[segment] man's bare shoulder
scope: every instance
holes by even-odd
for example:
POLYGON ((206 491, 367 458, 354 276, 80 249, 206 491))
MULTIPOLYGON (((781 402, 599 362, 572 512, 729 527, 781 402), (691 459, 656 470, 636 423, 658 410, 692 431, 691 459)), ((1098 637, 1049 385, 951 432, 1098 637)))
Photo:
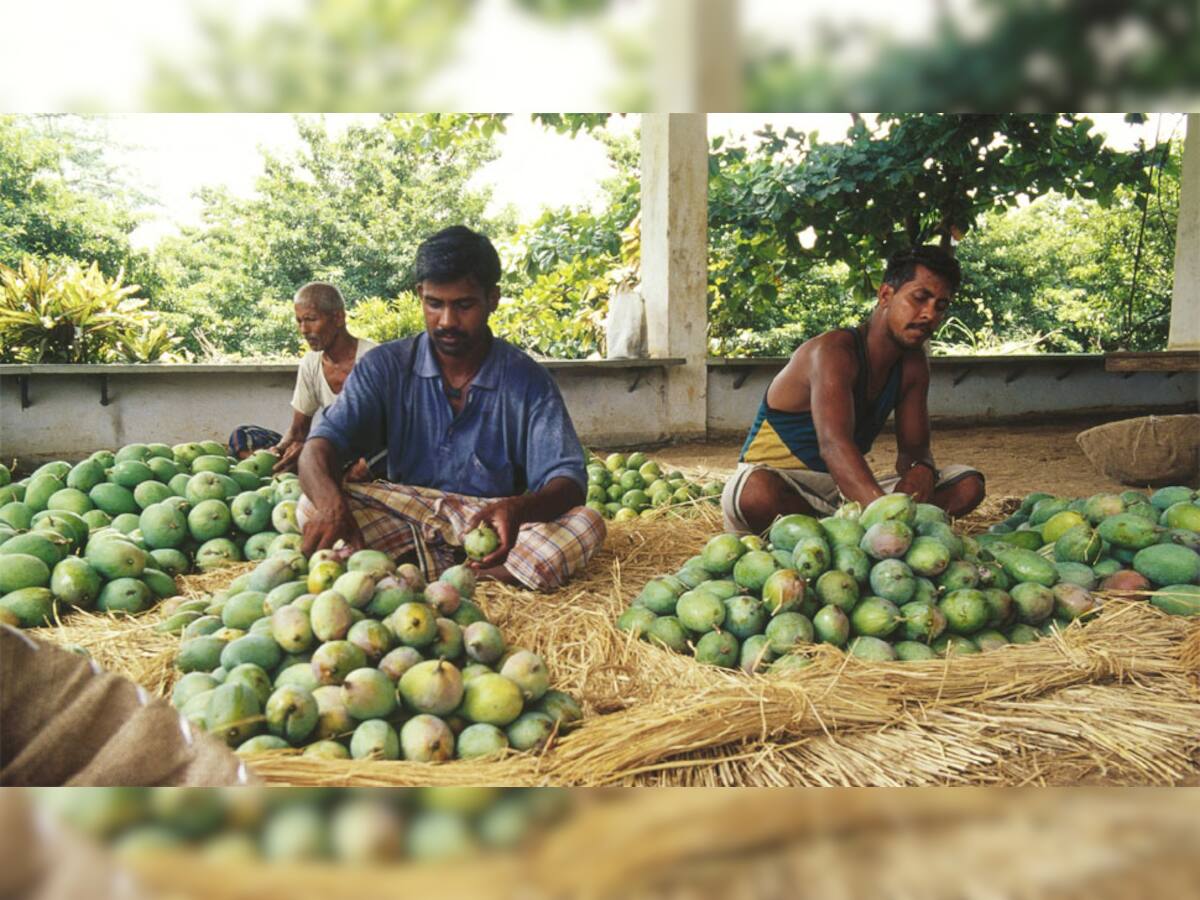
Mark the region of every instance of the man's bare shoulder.
POLYGON ((852 368, 855 357, 853 336, 843 330, 835 330, 820 334, 801 344, 793 354, 792 362, 796 367, 812 371, 818 367, 823 370, 831 366, 839 368, 849 362, 852 368))
POLYGON ((813 383, 831 384, 844 380, 852 383, 856 370, 853 337, 844 331, 831 331, 815 336, 802 344, 794 351, 788 363, 773 381, 768 393, 768 401, 774 409, 788 411, 807 411, 810 407, 810 393, 813 383))
POLYGON ((902 372, 905 380, 928 380, 930 369, 930 361, 924 349, 905 350, 901 358, 902 372))

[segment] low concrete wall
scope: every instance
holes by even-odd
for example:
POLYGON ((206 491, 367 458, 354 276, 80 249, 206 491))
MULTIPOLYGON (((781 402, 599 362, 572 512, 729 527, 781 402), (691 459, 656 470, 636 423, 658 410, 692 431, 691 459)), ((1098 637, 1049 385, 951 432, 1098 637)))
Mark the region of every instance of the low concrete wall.
MULTIPOLYGON (((233 426, 252 423, 283 432, 291 419, 290 402, 295 380, 296 365, 230 366, 0 366, 0 458, 13 459, 81 458, 97 449, 118 447, 134 441, 159 441, 171 444, 198 439, 226 440, 233 426), (23 408, 21 379, 25 379, 24 392, 29 405, 23 408)), ((587 444, 620 445, 668 441, 666 406, 667 373, 682 360, 659 361, 552 362, 548 365, 564 396, 582 440, 587 444)))
MULTIPOLYGON (((1135 373, 1105 372, 1103 355, 1063 355, 1012 357, 963 357, 931 359, 930 418, 937 423, 970 422, 1038 421, 1080 415, 1135 415, 1195 411, 1200 393, 1200 378, 1194 373, 1139 372, 1135 373)), ((744 435, 752 423, 765 390, 786 361, 782 359, 709 361, 708 426, 710 436, 744 435)))
MULTIPOLYGON (((0 366, 0 457, 11 459, 79 458, 97 449, 118 447, 128 442, 153 440, 171 443, 208 438, 224 440, 235 425, 252 423, 283 431, 290 418, 289 403, 295 376, 295 365, 48 367, 0 366), (30 406, 23 409, 21 377, 30 406)), ((1081 414, 1135 415, 1196 410, 1200 384, 1196 373, 1106 373, 1102 356, 1047 356, 1043 357, 934 359, 930 406, 935 421, 989 421, 1049 419, 1081 414)), ((667 380, 682 361, 549 362, 584 444, 608 447, 646 445, 668 441, 667 380)), ((783 360, 710 360, 708 371, 708 429, 710 436, 742 436, 750 426, 767 385, 782 365, 783 360)))
POLYGON ((199 439, 226 440, 233 427, 242 424, 256 424, 283 432, 291 418, 289 404, 295 381, 296 366, 163 366, 154 371, 130 371, 135 367, 113 367, 110 374, 101 374, 101 367, 78 367, 79 372, 46 371, 27 376, 26 391, 29 406, 23 409, 19 376, 0 372, 0 456, 36 459, 55 457, 75 459, 101 448, 115 448, 134 441, 162 441, 170 444, 199 439), (107 391, 107 405, 102 405, 102 391, 107 391))

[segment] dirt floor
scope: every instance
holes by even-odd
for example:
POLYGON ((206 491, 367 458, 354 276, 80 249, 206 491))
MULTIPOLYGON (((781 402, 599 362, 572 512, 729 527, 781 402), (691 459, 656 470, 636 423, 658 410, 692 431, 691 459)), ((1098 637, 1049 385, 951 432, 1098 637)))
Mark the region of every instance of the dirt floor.
MULTIPOLYGON (((933 435, 934 459, 942 463, 959 463, 973 466, 985 474, 990 496, 1022 496, 1036 489, 1064 496, 1083 496, 1102 491, 1120 491, 1129 488, 1104 476, 1095 470, 1077 445, 1075 435, 1100 421, 1074 420, 1066 424, 990 425, 935 427, 933 435)), ((742 440, 732 438, 701 443, 683 443, 650 451, 655 460, 683 468, 706 471, 723 477, 735 468, 742 440)), ((887 433, 880 435, 868 459, 873 469, 880 474, 889 473, 894 465, 896 449, 894 435, 887 433)))

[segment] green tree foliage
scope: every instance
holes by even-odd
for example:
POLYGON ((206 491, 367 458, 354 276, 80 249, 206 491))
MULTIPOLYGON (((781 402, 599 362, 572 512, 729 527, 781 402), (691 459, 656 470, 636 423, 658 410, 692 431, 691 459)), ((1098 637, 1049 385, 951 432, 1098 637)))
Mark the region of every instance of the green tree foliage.
MULTIPOLYGON (((777 35, 748 32, 728 36, 744 60, 744 107, 761 111, 876 109, 904 110, 1119 109, 1162 105, 1173 98, 1194 97, 1200 85, 1200 12, 1192 0, 971 0, 936 4, 932 26, 917 31, 895 28, 885 8, 875 6, 858 16, 833 14, 814 3, 799 53, 777 35)), ((299 0, 255 22, 202 13, 195 29, 203 44, 197 53, 158 58, 146 96, 150 108, 175 111, 360 110, 420 108, 427 79, 453 64, 455 44, 482 0, 299 0)), ((632 110, 653 108, 656 50, 662 39, 656 29, 601 16, 622 5, 609 0, 509 0, 508 9, 550 25, 597 20, 613 64, 611 91, 624 101, 613 105, 632 110)))
POLYGON ((490 138, 503 123, 498 117, 432 114, 418 116, 386 116, 378 124, 353 126, 335 138, 320 120, 296 119, 303 148, 291 157, 266 154, 254 197, 238 198, 221 189, 203 190, 204 223, 160 244, 158 258, 166 283, 161 306, 178 329, 200 329, 191 339, 196 351, 203 340, 231 354, 289 354, 299 349, 290 298, 301 284, 318 278, 336 283, 351 306, 363 298, 398 298, 411 286, 414 251, 425 235, 460 221, 502 239, 510 230, 509 222, 486 220, 487 191, 467 187, 472 175, 496 154, 490 138))
MULTIPOLYGON (((454 61, 458 36, 481 0, 302 0, 279 7, 247 27, 241 19, 198 7, 195 32, 199 40, 198 52, 180 57, 157 56, 145 98, 150 109, 180 111, 302 112, 311 110, 364 112, 386 109, 429 109, 420 92, 430 78, 454 61)), ((557 24, 603 12, 610 0, 511 0, 512 11, 557 24)))
POLYGON ((173 337, 152 311, 146 309, 146 300, 137 296, 139 285, 124 285, 120 275, 110 279, 103 274, 96 263, 85 269, 73 264, 60 266, 26 257, 16 269, 0 265, 0 361, 22 363, 71 363, 148 362, 160 359, 177 359, 178 339, 173 337))
POLYGON ((533 353, 556 358, 580 358, 604 352, 604 323, 611 294, 621 283, 635 281, 639 260, 639 143, 636 136, 619 138, 596 129, 603 124, 604 114, 572 116, 545 115, 537 116, 546 126, 574 134, 586 129, 605 145, 606 153, 619 174, 601 184, 605 205, 600 215, 583 208, 565 208, 544 212, 536 221, 518 230, 504 286, 505 299, 491 321, 496 333, 533 353))
MULTIPOLYGON (((1089 120, 1070 116, 1008 114, 959 116, 913 114, 883 116, 875 129, 854 121, 845 142, 820 143, 813 136, 765 130, 758 145, 714 139, 710 153, 709 206, 709 332, 711 352, 720 355, 783 355, 817 332, 858 322, 871 308, 887 255, 915 243, 959 244, 968 279, 955 338, 963 350, 971 340, 1027 342, 1051 333, 1040 349, 1089 349, 1121 343, 1154 346, 1165 327, 1172 261, 1178 160, 1158 168, 1149 153, 1120 154, 1105 147, 1089 120), (1133 321, 1158 323, 1135 337, 1121 315, 1130 294, 1140 212, 1150 194, 1159 225, 1142 250, 1133 321), (1062 293, 1063 273, 1056 260, 1072 259, 1070 297, 1062 293), (1021 204, 1041 195, 1048 200, 1022 211, 1021 204)), ((541 281, 547 313, 529 303, 520 333, 537 348, 570 347, 587 315, 579 300, 591 297, 595 313, 606 309, 608 289, 621 277, 614 246, 636 212, 637 174, 625 159, 611 192, 625 201, 597 218, 572 209, 548 213, 523 233, 522 269, 541 281)), ((593 338, 569 355, 580 355, 600 346, 598 324, 593 338)), ((531 281, 513 296, 533 297, 531 281)))
POLYGON ((952 313, 958 323, 943 330, 944 352, 978 352, 1006 341, 1055 352, 1096 352, 1120 349, 1148 351, 1162 349, 1166 345, 1171 301, 1179 184, 1179 152, 1173 153, 1156 177, 1153 194, 1120 188, 1106 210, 1093 201, 1070 200, 1054 193, 1008 215, 990 214, 959 248, 958 255, 964 269, 965 283, 952 313))
POLYGON ((392 301, 376 297, 362 299, 347 311, 347 327, 351 334, 380 343, 412 336, 424 331, 425 323, 420 302, 414 293, 407 293, 392 301))
POLYGON ((770 47, 762 38, 749 42, 746 69, 747 108, 755 110, 934 109, 1121 109, 1160 104, 1163 98, 1193 96, 1200 85, 1200 8, 1188 0, 1126 0, 1099 3, 1088 0, 974 0, 970 3, 938 4, 934 25, 915 37, 899 38, 859 21, 836 24, 815 12, 811 51, 801 56, 770 47))
POLYGON ((196 32, 202 44, 197 55, 180 58, 158 56, 147 93, 150 109, 205 112, 234 109, 242 112, 358 111, 413 108, 416 89, 447 59, 449 45, 475 0, 444 0, 435 4, 421 0, 305 0, 273 12, 249 29, 218 11, 199 11, 196 32))
POLYGON ((931 242, 946 246, 964 237, 986 212, 1016 207, 1021 200, 1054 191, 1108 203, 1121 184, 1144 184, 1147 176, 1140 158, 1107 149, 1089 120, 1070 116, 1006 114, 984 115, 889 114, 881 116, 874 131, 857 118, 843 142, 819 142, 789 129, 782 136, 766 129, 757 148, 715 143, 710 159, 709 233, 713 268, 710 272, 710 334, 719 353, 734 334, 772 322, 773 311, 794 307, 794 300, 780 293, 804 290, 793 286, 809 277, 816 265, 842 265, 856 305, 868 306, 882 273, 884 259, 900 248, 931 242))
POLYGON ((29 117, 0 115, 0 263, 16 267, 26 255, 57 262, 96 263, 102 273, 111 278, 123 272, 141 284, 147 296, 154 296, 158 282, 146 253, 132 249, 128 237, 140 222, 133 210, 134 196, 105 158, 100 144, 80 117, 50 116, 29 117))

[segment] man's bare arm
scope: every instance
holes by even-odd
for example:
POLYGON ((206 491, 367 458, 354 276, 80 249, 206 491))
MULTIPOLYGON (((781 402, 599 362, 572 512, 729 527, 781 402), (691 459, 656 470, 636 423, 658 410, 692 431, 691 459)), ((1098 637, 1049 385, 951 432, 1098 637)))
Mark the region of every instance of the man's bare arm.
POLYGON ((281 457, 273 467, 274 472, 294 470, 298 459, 311 428, 313 417, 293 409, 293 417, 288 429, 277 445, 272 449, 281 457))
POLYGON ((302 550, 306 556, 318 550, 331 547, 340 539, 353 549, 362 549, 365 545, 362 535, 350 511, 349 504, 337 478, 340 465, 337 452, 331 441, 319 437, 305 442, 299 460, 299 476, 303 492, 315 509, 304 527, 302 550))
POLYGON ((897 462, 897 474, 904 475, 913 463, 920 461, 932 465, 933 461, 930 445, 931 431, 928 412, 928 392, 930 381, 929 363, 925 358, 915 359, 906 357, 903 364, 901 389, 895 412, 895 424, 898 449, 897 462))
POLYGON ((895 489, 899 492, 908 493, 920 502, 928 502, 932 496, 936 477, 930 444, 930 427, 927 402, 930 377, 929 362, 923 355, 909 354, 903 360, 901 388, 895 412, 897 451, 896 472, 902 479, 895 489))
POLYGON ((821 455, 839 489, 848 499, 864 505, 884 494, 854 440, 854 407, 853 386, 856 362, 851 347, 827 340, 815 347, 810 372, 811 410, 821 455))

